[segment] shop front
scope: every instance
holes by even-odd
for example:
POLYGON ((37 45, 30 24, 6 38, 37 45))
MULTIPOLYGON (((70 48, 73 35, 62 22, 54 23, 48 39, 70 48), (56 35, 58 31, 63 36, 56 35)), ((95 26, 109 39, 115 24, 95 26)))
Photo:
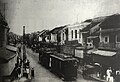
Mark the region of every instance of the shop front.
MULTIPOLYGON (((115 70, 115 65, 114 65, 115 64, 115 60, 116 60, 116 52, 115 51, 95 50, 95 51, 93 51, 91 54, 93 55, 93 61, 95 65, 97 63, 99 65, 99 67, 97 67, 97 69, 96 69, 96 74, 98 74, 98 72, 101 78, 103 78, 104 76, 106 76, 106 71, 110 67, 112 68, 112 70, 115 70), (99 69, 98 71, 97 69, 99 69)), ((96 66, 98 66, 96 65, 96 66)))

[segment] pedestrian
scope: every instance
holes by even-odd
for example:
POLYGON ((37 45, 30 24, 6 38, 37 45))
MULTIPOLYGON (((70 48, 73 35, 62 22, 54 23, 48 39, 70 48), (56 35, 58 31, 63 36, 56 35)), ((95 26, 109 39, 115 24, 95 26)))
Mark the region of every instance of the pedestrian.
POLYGON ((106 80, 108 82, 110 82, 110 78, 112 73, 111 67, 109 67, 106 72, 107 75, 106 80))
POLYGON ((31 71, 31 79, 34 78, 34 68, 32 68, 31 71))
POLYGON ((109 82, 114 82, 113 74, 112 71, 110 77, 109 82))
POLYGON ((26 70, 27 64, 27 59, 23 60, 23 66, 26 70))
POLYGON ((29 74, 29 68, 27 66, 26 71, 26 78, 28 78, 29 74))
POLYGON ((18 79, 22 78, 21 77, 21 67, 18 67, 17 71, 18 75, 18 79))
POLYGON ((30 67, 30 64, 29 60, 27 60, 26 65, 28 67, 30 67))

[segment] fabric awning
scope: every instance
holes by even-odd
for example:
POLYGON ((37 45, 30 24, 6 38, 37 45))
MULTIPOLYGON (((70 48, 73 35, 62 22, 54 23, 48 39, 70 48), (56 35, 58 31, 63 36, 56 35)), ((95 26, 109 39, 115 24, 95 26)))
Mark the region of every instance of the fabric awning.
POLYGON ((116 52, 110 51, 98 50, 91 53, 97 54, 103 56, 113 56, 117 53, 116 52))
POLYGON ((95 51, 91 53, 95 54, 93 55, 94 57, 93 58, 94 62, 101 64, 103 66, 112 67, 116 67, 114 66, 115 60, 116 52, 112 51, 98 50, 95 51))

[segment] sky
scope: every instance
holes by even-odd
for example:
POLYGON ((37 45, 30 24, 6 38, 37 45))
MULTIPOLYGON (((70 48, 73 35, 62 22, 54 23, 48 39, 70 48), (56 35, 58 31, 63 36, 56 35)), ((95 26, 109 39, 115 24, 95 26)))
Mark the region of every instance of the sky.
POLYGON ((29 33, 37 31, 41 31, 44 29, 50 29, 50 30, 58 26, 62 26, 68 24, 72 24, 76 22, 81 22, 87 19, 93 18, 101 16, 111 15, 113 14, 120 13, 120 7, 119 9, 120 4, 120 0, 1 0, 6 3, 5 8, 6 9, 5 12, 6 19, 10 28, 10 32, 11 31, 17 34, 22 35, 23 26, 26 26, 26 33, 29 33))

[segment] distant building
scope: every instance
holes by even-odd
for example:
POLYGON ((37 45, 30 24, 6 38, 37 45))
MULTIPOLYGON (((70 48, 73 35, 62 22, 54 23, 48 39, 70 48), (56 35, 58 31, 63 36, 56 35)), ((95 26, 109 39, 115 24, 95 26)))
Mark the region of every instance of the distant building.
POLYGON ((61 31, 64 27, 65 29, 66 25, 64 26, 57 27, 51 30, 50 33, 50 42, 55 43, 57 46, 57 44, 61 44, 61 38, 62 38, 60 30, 61 31))
POLYGON ((47 37, 51 36, 49 34, 49 30, 43 30, 38 34, 39 40, 39 42, 43 41, 44 42, 49 42, 49 38, 47 37))

